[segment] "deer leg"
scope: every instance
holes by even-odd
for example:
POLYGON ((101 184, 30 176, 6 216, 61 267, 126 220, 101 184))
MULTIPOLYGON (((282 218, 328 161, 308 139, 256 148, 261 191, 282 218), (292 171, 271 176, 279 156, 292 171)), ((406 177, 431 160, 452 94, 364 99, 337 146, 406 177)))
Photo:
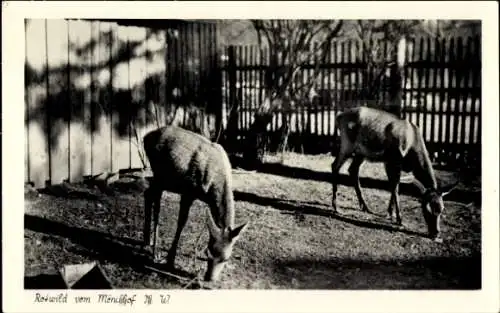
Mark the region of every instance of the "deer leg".
POLYGON ((152 188, 150 187, 144 191, 145 218, 143 232, 143 245, 146 246, 151 245, 151 223, 152 211, 153 201, 152 192, 152 188))
POLYGON ((178 222, 177 229, 168 254, 167 263, 167 267, 174 268, 175 261, 177 250, 178 245, 182 231, 186 224, 189 215, 189 211, 192 204, 195 200, 189 195, 185 194, 181 196, 180 207, 178 218, 178 222))
POLYGON ((392 165, 385 163, 386 172, 388 177, 391 196, 388 209, 389 217, 392 221, 393 205, 396 212, 396 222, 398 225, 402 225, 402 221, 400 213, 399 196, 399 187, 401 175, 401 170, 400 166, 392 164, 392 165))
POLYGON ((161 201, 162 190, 158 188, 154 187, 151 191, 151 195, 153 199, 153 236, 152 243, 149 244, 152 245, 152 250, 153 258, 155 261, 156 257, 156 249, 157 239, 159 236, 159 217, 161 201))
POLYGON ((338 176, 340 169, 347 159, 348 158, 348 154, 346 150, 341 148, 337 156, 331 166, 332 170, 331 180, 332 184, 332 207, 334 212, 337 212, 336 202, 337 184, 338 176))
POLYGON ((360 185, 359 176, 359 172, 361 164, 364 162, 364 158, 361 156, 354 156, 351 164, 349 168, 349 172, 352 179, 360 207, 361 207, 362 211, 369 213, 371 213, 363 197, 360 185))

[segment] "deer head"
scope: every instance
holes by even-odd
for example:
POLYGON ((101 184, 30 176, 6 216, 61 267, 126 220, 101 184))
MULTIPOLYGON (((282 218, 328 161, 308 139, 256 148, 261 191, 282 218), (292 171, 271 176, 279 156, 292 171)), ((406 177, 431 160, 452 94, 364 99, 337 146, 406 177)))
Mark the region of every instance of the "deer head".
POLYGON ((450 193, 454 189, 455 189, 459 182, 457 182, 445 188, 431 189, 425 189, 422 184, 415 180, 415 185, 417 185, 422 192, 421 201, 423 215, 428 228, 429 237, 435 240, 439 240, 440 230, 440 218, 445 208, 444 204, 443 197, 450 193))
POLYGON ((207 260, 207 269, 204 278, 205 281, 217 281, 222 271, 230 258, 234 244, 238 239, 242 232, 249 225, 245 223, 235 228, 228 227, 220 228, 217 226, 210 213, 208 213, 207 222, 210 235, 207 250, 206 248, 207 260))

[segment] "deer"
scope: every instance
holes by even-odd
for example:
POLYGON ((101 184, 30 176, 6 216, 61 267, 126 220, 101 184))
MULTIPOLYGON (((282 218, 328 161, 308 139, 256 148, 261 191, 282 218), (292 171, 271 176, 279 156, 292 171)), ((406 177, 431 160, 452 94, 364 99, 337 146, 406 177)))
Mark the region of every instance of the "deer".
POLYGON ((222 146, 200 135, 177 126, 171 125, 152 130, 143 137, 143 146, 153 174, 150 185, 144 192, 145 217, 144 230, 144 247, 152 247, 153 257, 156 261, 156 249, 159 227, 160 202, 163 191, 171 191, 181 195, 180 205, 176 231, 169 250, 166 262, 167 268, 173 269, 181 234, 186 224, 191 206, 196 199, 200 200, 208 205, 209 209, 206 217, 209 233, 208 245, 205 250, 207 263, 207 267, 204 277, 204 281, 217 281, 227 262, 231 256, 234 245, 249 223, 244 223, 238 226, 234 227, 234 218, 235 214, 231 165, 226 152, 222 146))
POLYGON ((388 209, 388 218, 393 222, 393 208, 395 209, 396 219, 396 224, 402 227, 399 198, 399 186, 402 172, 413 173, 414 183, 421 192, 420 202, 423 216, 427 226, 429 238, 441 243, 440 232, 440 218, 444 208, 443 197, 454 189, 458 182, 446 188, 438 188, 436 177, 422 134, 416 125, 393 114, 379 109, 362 106, 347 109, 337 114, 335 120, 340 142, 338 152, 331 166, 332 173, 331 178, 333 195, 332 200, 333 212, 338 213, 336 204, 337 180, 340 169, 347 159, 352 158, 348 171, 352 181, 361 210, 368 213, 372 213, 362 195, 359 179, 359 170, 364 161, 375 162, 383 162, 389 183, 390 198, 388 209))

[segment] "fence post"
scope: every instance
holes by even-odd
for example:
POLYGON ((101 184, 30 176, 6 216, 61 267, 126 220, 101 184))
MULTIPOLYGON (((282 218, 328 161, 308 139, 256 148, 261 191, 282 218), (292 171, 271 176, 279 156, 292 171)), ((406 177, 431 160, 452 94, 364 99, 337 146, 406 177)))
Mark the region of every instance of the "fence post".
POLYGON ((236 67, 235 46, 229 46, 227 51, 228 55, 228 65, 227 69, 229 82, 229 115, 227 125, 226 137, 226 141, 230 148, 234 148, 234 145, 237 138, 238 128, 238 111, 236 95, 237 91, 236 84, 236 67))
POLYGON ((406 40, 403 36, 397 43, 395 52, 393 55, 393 63, 390 68, 390 75, 389 98, 389 111, 395 114, 400 117, 402 112, 402 80, 405 63, 406 40))

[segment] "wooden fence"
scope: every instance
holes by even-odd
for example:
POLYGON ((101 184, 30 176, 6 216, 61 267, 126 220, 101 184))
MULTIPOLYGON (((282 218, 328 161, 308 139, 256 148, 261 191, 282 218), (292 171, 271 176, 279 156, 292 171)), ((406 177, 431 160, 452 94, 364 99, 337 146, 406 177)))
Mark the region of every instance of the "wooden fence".
MULTIPOLYGON (((211 136, 216 137, 222 124, 227 135, 243 138, 264 95, 264 77, 269 68, 269 51, 255 47, 228 47, 221 56, 217 46, 216 24, 163 20, 134 20, 108 21, 26 19, 25 106, 25 181, 40 187, 65 181, 77 181, 86 176, 144 166, 140 138, 149 130, 165 123, 175 121, 191 129, 193 124, 207 123, 211 136), (236 105, 236 118, 229 121, 230 109, 236 105), (221 68, 220 59, 226 64, 221 68)), ((479 38, 455 38, 439 40, 424 38, 411 41, 405 46, 406 62, 403 71, 401 113, 403 117, 415 122, 420 126, 430 150, 438 155, 479 154, 481 142, 481 50, 479 38)), ((279 130, 286 114, 290 122, 291 133, 289 143, 292 150, 310 153, 331 152, 335 114, 345 106, 365 101, 366 67, 359 45, 352 41, 333 42, 327 61, 319 66, 319 75, 316 86, 317 96, 311 101, 303 101, 287 110, 277 111, 268 129, 271 135, 279 130)), ((318 59, 304 63, 295 83, 307 82, 313 75, 318 59)), ((368 101, 370 105, 385 103, 391 75, 384 75, 377 99, 368 101)))
POLYGON ((202 114, 201 120, 208 122, 211 133, 220 122, 220 77, 218 69, 216 24, 165 20, 139 20, 101 21, 50 19, 26 19, 25 102, 25 182, 30 182, 37 187, 69 181, 77 181, 86 176, 124 169, 143 167, 142 136, 149 130, 169 121, 188 126, 196 112, 202 114))
MULTIPOLYGON (((439 39, 420 38, 407 41, 404 46, 405 64, 402 73, 401 85, 402 99, 399 110, 402 117, 416 123, 421 129, 430 151, 437 157, 445 156, 464 157, 468 153, 476 154, 480 152, 481 136, 481 50, 479 37, 439 39)), ((390 71, 383 74, 376 99, 366 99, 367 70, 366 59, 359 44, 352 40, 334 41, 325 62, 319 65, 319 74, 315 87, 317 95, 311 102, 306 99, 287 110, 278 111, 267 129, 271 134, 276 133, 282 124, 285 113, 290 121, 290 134, 289 145, 292 150, 310 153, 321 153, 330 152, 332 148, 331 139, 335 132, 334 118, 337 112, 344 107, 366 103, 370 106, 382 106, 387 103, 392 82, 390 71)), ((269 68, 269 50, 253 46, 227 47, 225 54, 226 61, 223 71, 223 93, 225 116, 229 115, 228 111, 236 107, 235 130, 230 133, 243 139, 253 120, 253 116, 263 97, 265 72, 271 70, 278 70, 269 68)), ((311 80, 318 60, 311 60, 302 65, 297 77, 297 81, 304 82, 311 80)), ((387 45, 381 45, 382 49, 386 49, 387 45)))

